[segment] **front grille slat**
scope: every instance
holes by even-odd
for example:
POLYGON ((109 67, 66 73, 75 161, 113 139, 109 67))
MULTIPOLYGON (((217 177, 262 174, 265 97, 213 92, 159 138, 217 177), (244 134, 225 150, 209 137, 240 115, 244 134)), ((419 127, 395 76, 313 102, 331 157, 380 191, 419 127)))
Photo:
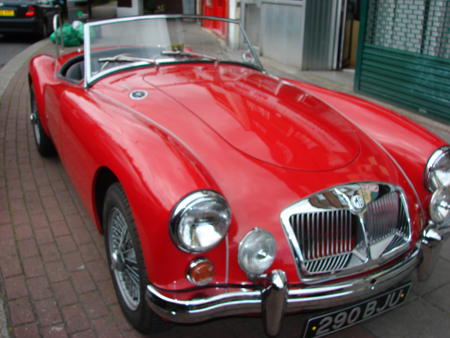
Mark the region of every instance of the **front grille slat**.
POLYGON ((331 217, 329 217, 329 214, 326 214, 327 232, 327 256, 330 256, 331 254, 330 245, 331 247, 331 231, 332 225, 330 224, 331 222, 331 217))

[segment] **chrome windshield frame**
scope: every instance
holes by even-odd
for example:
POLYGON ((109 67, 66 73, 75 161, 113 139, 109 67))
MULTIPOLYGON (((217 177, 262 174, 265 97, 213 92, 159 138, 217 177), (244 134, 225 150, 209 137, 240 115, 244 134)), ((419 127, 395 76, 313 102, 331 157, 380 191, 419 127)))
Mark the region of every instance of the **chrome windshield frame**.
MULTIPOLYGON (((243 29, 240 20, 239 20, 209 16, 193 15, 180 15, 176 14, 172 15, 151 15, 117 18, 91 22, 84 25, 84 70, 85 68, 83 87, 88 88, 98 79, 107 75, 129 67, 116 68, 91 76, 91 40, 90 29, 93 27, 116 23, 136 21, 155 19, 182 19, 205 20, 221 21, 223 22, 237 24, 239 28, 240 33, 248 46, 250 51, 254 58, 256 66, 260 71, 264 71, 264 68, 255 49, 249 40, 247 34, 243 29)), ((134 64, 131 66, 141 66, 146 64, 142 62, 140 65, 134 64)))
POLYGON ((55 40, 55 45, 56 57, 59 58, 59 56, 63 53, 64 43, 64 35, 62 27, 63 24, 62 19, 60 14, 55 14, 53 17, 52 22, 55 40), (59 35, 58 33, 59 30, 59 35))

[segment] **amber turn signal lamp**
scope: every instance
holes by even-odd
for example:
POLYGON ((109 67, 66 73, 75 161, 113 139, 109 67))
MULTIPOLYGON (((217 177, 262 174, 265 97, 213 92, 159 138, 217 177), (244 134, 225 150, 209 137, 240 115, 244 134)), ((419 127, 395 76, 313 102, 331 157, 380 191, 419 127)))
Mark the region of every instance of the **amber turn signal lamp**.
POLYGON ((195 258, 189 265, 187 275, 187 279, 192 283, 199 286, 205 285, 211 282, 214 278, 214 267, 213 263, 208 260, 204 258, 195 258))
POLYGON ((29 5, 27 9, 27 12, 25 14, 26 17, 31 17, 35 16, 35 7, 33 5, 29 5))

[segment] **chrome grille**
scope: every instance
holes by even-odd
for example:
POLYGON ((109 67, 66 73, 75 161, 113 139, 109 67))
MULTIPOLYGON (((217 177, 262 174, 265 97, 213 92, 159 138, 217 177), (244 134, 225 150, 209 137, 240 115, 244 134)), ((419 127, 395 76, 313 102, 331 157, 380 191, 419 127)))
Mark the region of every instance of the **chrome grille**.
POLYGON ((311 273, 317 273, 334 271, 343 269, 348 262, 356 243, 355 237, 356 229, 356 216, 352 215, 349 209, 336 209, 326 211, 310 213, 295 214, 290 217, 290 223, 295 233, 298 242, 302 250, 303 256, 307 269, 311 273))
POLYGON ((307 270, 311 273, 322 273, 327 272, 338 271, 344 269, 347 265, 351 256, 351 252, 347 252, 349 253, 338 254, 334 256, 321 258, 307 261, 306 264, 307 270))
POLYGON ((367 210, 364 216, 364 222, 369 238, 370 243, 375 243, 393 234, 398 230, 399 220, 399 196, 395 191, 388 194, 373 202, 368 205, 367 210))
POLYGON ((282 221, 299 264, 299 271, 301 275, 315 278, 331 273, 335 279, 340 275, 361 271, 361 267, 369 267, 393 257, 407 250, 410 239, 410 223, 405 201, 401 189, 387 184, 369 182, 335 187, 309 197, 286 209, 281 215, 282 221))
POLYGON ((364 223, 368 235, 369 243, 371 250, 371 255, 377 257, 394 249, 405 242, 405 238, 408 233, 408 223, 406 214, 398 192, 391 192, 370 203, 367 208, 367 211, 364 215, 364 223))
POLYGON ((295 233, 303 253, 309 271, 332 271, 335 269, 342 269, 347 261, 346 254, 350 252, 354 249, 355 243, 354 233, 355 233, 353 216, 349 210, 340 209, 338 210, 331 210, 322 212, 295 214, 290 217, 290 223, 295 233))

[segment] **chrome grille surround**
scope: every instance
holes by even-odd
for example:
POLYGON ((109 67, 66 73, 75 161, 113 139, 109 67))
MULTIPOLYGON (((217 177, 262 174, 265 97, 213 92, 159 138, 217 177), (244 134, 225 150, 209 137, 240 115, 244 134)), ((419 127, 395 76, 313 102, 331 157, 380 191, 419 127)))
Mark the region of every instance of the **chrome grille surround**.
POLYGON ((371 269, 407 251, 410 246, 411 236, 411 223, 405 196, 401 188, 387 183, 379 182, 362 182, 336 186, 310 196, 285 209, 281 214, 281 221, 295 258, 299 276, 304 283, 312 283, 339 278, 371 269))

